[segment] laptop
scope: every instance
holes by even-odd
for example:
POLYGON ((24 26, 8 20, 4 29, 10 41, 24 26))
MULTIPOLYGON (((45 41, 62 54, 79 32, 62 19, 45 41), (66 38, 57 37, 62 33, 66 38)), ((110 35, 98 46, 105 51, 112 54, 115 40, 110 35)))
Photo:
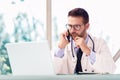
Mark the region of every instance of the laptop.
POLYGON ((49 45, 48 47, 48 42, 46 41, 42 42, 28 42, 12 43, 7 43, 6 46, 10 62, 12 70, 12 74, 15 75, 50 75, 54 74, 53 66, 52 62, 52 58, 50 52, 49 45))

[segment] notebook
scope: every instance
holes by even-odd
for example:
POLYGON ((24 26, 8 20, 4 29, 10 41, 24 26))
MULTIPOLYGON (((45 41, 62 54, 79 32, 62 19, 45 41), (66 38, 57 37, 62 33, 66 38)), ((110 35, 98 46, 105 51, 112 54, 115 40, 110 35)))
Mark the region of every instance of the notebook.
POLYGON ((12 74, 15 75, 50 75, 54 74, 53 66, 52 64, 52 60, 49 47, 48 44, 48 42, 46 41, 42 42, 26 42, 14 43, 10 43, 6 44, 6 46, 10 62, 12 70, 12 74))

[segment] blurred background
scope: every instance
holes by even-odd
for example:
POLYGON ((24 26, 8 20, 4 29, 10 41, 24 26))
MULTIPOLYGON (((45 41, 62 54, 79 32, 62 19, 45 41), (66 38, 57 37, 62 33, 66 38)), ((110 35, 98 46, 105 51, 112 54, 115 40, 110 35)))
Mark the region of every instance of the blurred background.
MULTIPOLYGON (((0 74, 7 75, 12 73, 12 72, 9 61, 9 57, 6 50, 5 45, 6 43, 15 42, 24 42, 37 41, 41 41, 48 40, 49 42, 50 48, 53 49, 55 48, 59 38, 60 33, 67 28, 64 27, 67 22, 67 15, 68 11, 72 9, 77 7, 81 7, 87 10, 89 14, 90 18, 90 29, 87 31, 91 34, 97 37, 102 37, 107 42, 113 57, 120 48, 120 38, 119 36, 120 32, 118 28, 120 27, 119 20, 120 19, 119 0, 0 0, 0 74)), ((120 59, 116 61, 117 69, 115 73, 120 73, 120 59)))

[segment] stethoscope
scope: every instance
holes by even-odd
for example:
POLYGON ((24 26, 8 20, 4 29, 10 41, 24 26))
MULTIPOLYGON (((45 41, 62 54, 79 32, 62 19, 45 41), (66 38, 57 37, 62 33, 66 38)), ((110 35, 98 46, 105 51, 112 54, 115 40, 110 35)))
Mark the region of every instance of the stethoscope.
MULTIPOLYGON (((72 56, 73 57, 72 60, 74 62, 76 61, 76 58, 74 54, 74 52, 73 49, 75 48, 73 47, 73 39, 71 39, 71 51, 72 51, 72 56)), ((88 34, 89 39, 92 41, 93 47, 92 49, 93 52, 95 52, 95 44, 91 36, 88 34)), ((87 71, 87 63, 86 63, 86 67, 84 71, 87 71)), ((91 71, 94 72, 94 70, 91 71)), ((87 61, 86 61, 87 62, 87 61)))
MULTIPOLYGON (((76 58, 74 54, 74 50, 72 49, 74 49, 73 44, 73 39, 71 39, 71 45, 72 57, 73 57, 72 60, 74 62, 76 62, 76 58)), ((88 35, 89 38, 92 42, 93 46, 92 51, 95 52, 95 44, 93 40, 89 34, 88 35)), ((84 71, 87 71, 87 64, 86 67, 84 71)), ((94 72, 94 70, 91 71, 94 72)), ((88 60, 88 59, 87 58, 87 60, 88 60)), ((86 62, 85 61, 85 63, 86 63, 86 62)))
MULTIPOLYGON (((71 39, 71 45, 72 57, 75 58, 74 52, 73 49, 73 39, 71 39)), ((95 52, 95 44, 93 40, 89 34, 88 35, 88 36, 92 42, 93 46, 92 51, 95 52)))

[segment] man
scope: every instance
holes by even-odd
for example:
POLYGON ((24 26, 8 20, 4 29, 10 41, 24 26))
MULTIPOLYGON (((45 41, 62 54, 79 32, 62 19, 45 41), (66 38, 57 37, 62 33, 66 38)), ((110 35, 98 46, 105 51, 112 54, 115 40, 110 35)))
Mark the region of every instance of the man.
POLYGON ((87 33, 87 31, 90 25, 89 22, 89 16, 85 9, 80 8, 76 8, 72 10, 68 13, 68 24, 66 26, 68 30, 64 31, 66 32, 61 33, 60 38, 58 45, 58 49, 54 52, 54 62, 55 70, 56 74, 78 74, 80 72, 87 72, 104 73, 113 73, 115 70, 115 64, 113 60, 109 50, 104 40, 102 39, 98 39, 94 37, 87 33), (70 40, 68 40, 68 37, 70 37, 70 40))

